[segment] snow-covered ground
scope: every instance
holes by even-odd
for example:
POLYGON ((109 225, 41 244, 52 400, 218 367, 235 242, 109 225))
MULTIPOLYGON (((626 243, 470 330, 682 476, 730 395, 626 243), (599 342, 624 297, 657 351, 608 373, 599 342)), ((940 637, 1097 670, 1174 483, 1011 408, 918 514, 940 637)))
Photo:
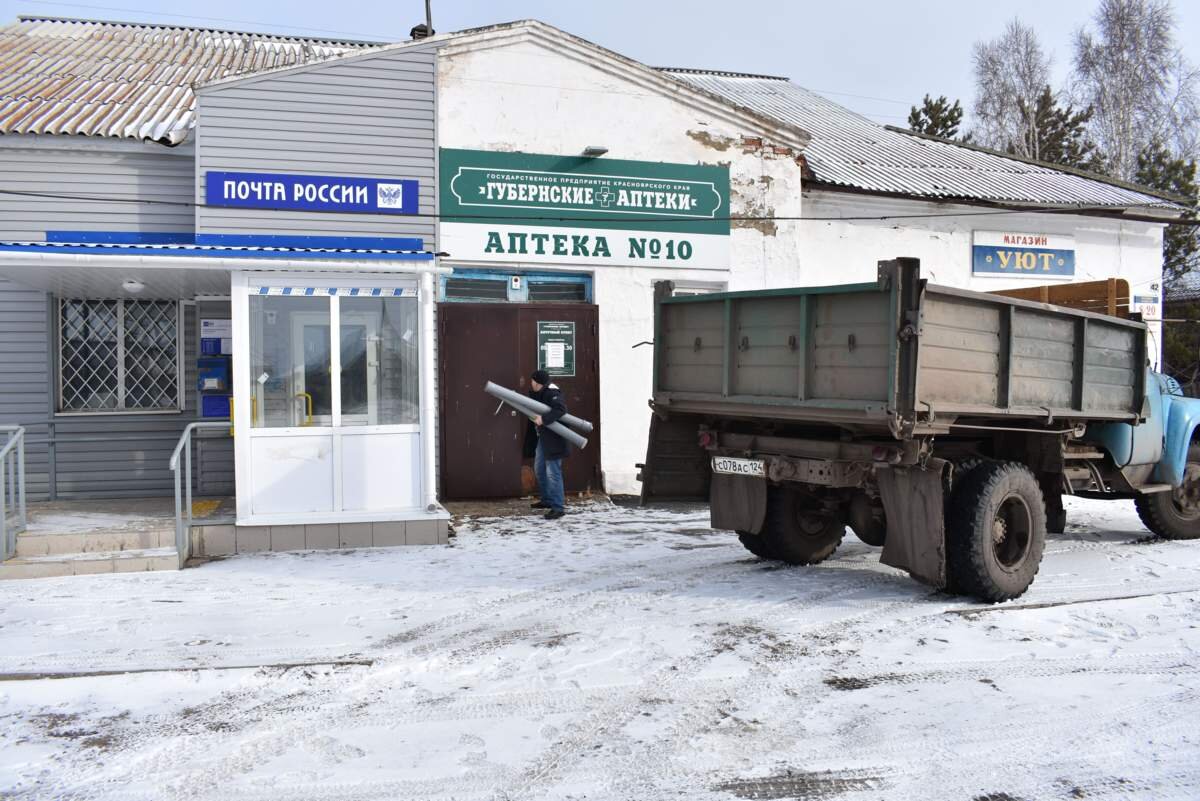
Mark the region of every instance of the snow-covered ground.
POLYGON ((183 571, 7 582, 0 586, 0 797, 52 799, 527 799, 947 799, 1197 799, 1200 789, 1200 543, 1150 541, 1128 503, 1071 502, 1069 533, 1052 537, 1035 587, 1017 602, 989 608, 939 594, 878 563, 878 552, 849 536, 834 559, 817 568, 788 568, 754 559, 728 534, 709 531, 706 511, 672 512, 591 504, 552 526, 532 517, 461 520, 451 546, 242 556, 183 571))

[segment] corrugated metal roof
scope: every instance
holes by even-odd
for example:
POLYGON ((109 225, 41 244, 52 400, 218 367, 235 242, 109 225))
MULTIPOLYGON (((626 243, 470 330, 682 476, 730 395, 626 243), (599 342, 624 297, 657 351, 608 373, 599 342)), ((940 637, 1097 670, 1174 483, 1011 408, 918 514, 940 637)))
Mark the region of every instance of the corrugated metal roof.
POLYGON ((853 189, 942 200, 979 200, 1012 205, 1110 207, 1139 207, 1177 212, 1187 209, 1174 202, 1110 182, 953 143, 937 140, 883 126, 784 78, 724 72, 663 68, 664 72, 689 84, 722 96, 732 102, 805 129, 813 138, 803 154, 817 181, 853 189))
POLYGON ((20 16, 17 22, 0 27, 0 133, 71 134, 157 141, 172 145, 184 142, 195 123, 193 85, 225 77, 322 60, 371 46, 367 43, 280 36, 162 25, 20 16))

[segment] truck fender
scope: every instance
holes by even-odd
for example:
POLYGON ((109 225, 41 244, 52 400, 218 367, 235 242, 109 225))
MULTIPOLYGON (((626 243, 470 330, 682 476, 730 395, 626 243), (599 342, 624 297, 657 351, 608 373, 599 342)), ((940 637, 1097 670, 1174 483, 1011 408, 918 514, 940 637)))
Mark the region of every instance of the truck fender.
POLYGON ((1162 482, 1177 486, 1182 482, 1186 466, 1188 451, 1194 433, 1200 422, 1200 399, 1170 395, 1166 395, 1163 400, 1166 413, 1166 430, 1163 457, 1158 466, 1158 477, 1162 482))

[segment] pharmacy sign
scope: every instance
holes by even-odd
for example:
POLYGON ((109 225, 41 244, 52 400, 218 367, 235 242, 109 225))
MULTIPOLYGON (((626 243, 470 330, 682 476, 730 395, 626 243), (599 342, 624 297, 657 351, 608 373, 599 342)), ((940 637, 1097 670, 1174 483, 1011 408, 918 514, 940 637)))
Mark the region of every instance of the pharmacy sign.
POLYGON ((534 154, 442 149, 440 162, 442 247, 458 258, 590 264, 637 264, 727 269, 730 224, 728 167, 721 166, 634 161, 534 154))

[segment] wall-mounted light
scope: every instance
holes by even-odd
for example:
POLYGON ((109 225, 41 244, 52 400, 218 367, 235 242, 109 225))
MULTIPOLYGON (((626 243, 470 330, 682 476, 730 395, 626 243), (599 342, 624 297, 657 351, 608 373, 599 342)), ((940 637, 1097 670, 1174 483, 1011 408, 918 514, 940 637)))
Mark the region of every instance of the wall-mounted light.
POLYGON ((143 291, 145 287, 144 283, 136 279, 127 279, 122 284, 122 288, 127 292, 135 295, 143 291))
POLYGON ((583 156, 591 158, 599 157, 605 155, 608 151, 608 147, 592 145, 584 148, 583 152, 583 156))

